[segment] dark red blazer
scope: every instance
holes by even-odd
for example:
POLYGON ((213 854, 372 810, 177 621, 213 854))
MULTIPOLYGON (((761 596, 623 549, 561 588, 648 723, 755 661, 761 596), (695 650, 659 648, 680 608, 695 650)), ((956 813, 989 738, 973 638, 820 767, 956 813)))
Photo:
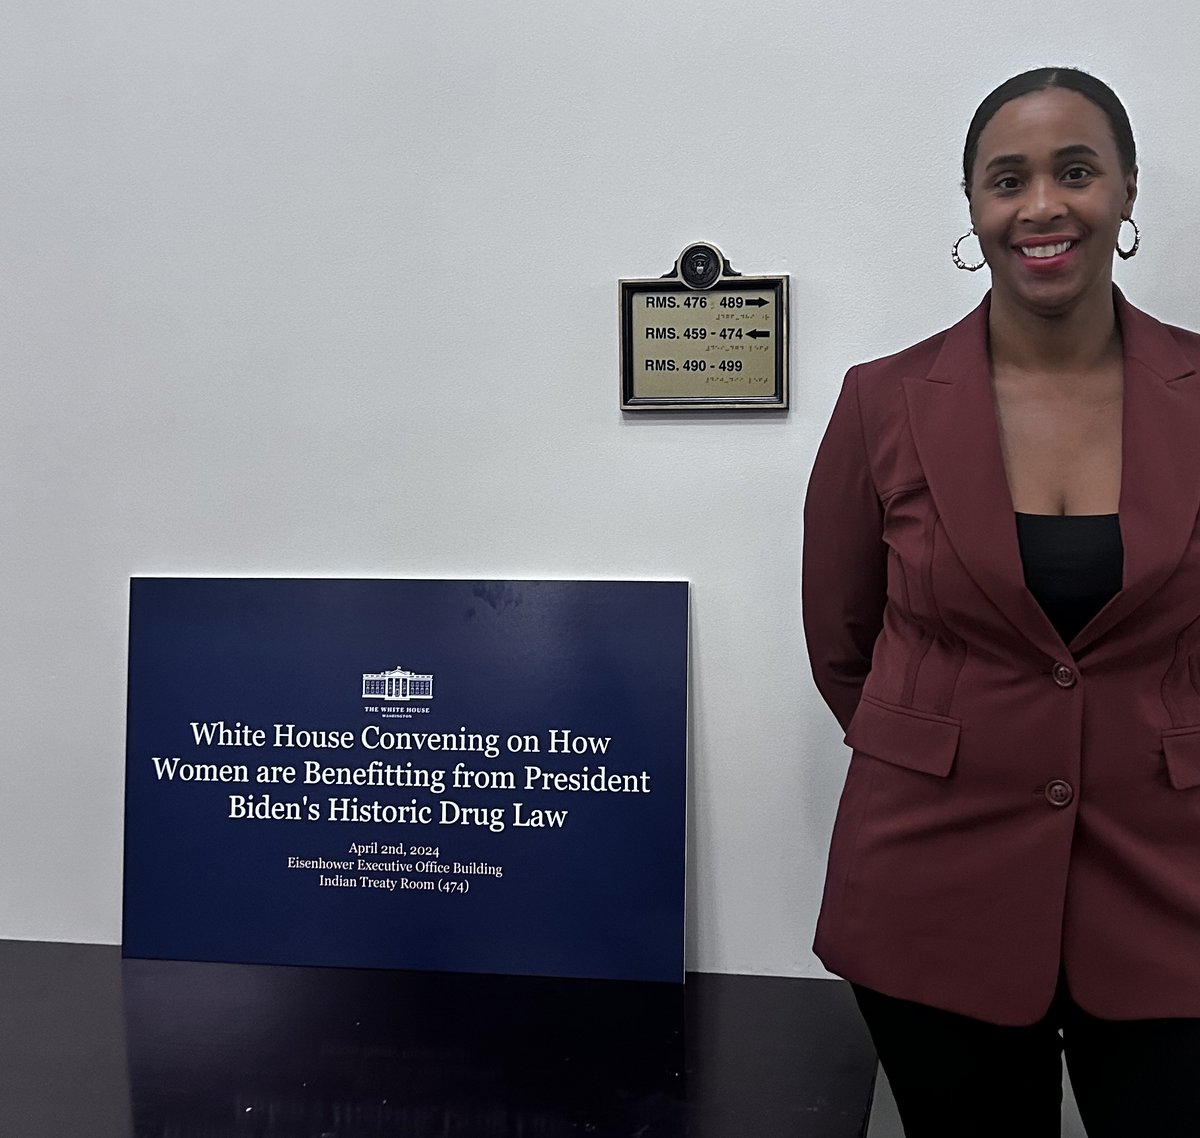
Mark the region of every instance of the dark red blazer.
POLYGON ((993 406, 986 338, 988 300, 957 325, 903 352, 850 370, 815 462, 805 507, 804 608, 808 649, 817 686, 842 725, 853 753, 833 835, 815 951, 831 971, 886 993, 1003 1024, 1032 1023, 1049 1008, 1061 963, 1076 1001, 1105 1019, 1200 1016, 1200 357, 1200 335, 1162 324, 1115 294, 1125 363, 1120 523, 1125 555, 1122 590, 1065 646, 1025 585, 993 406))

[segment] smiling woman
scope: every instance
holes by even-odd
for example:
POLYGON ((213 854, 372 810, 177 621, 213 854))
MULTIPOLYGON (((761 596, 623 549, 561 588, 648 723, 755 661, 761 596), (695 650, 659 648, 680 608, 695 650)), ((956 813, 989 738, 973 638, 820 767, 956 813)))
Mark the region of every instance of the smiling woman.
POLYGON ((1112 258, 1137 197, 1136 149, 1124 107, 1106 84, 1070 68, 1020 74, 990 93, 974 115, 964 144, 964 189, 983 261, 968 265, 955 243, 955 265, 990 269, 992 290, 961 323, 895 355, 850 369, 814 466, 805 508, 804 621, 814 677, 853 751, 832 842, 816 948, 828 968, 852 980, 910 1138, 1058 1135, 1063 1047, 1089 1138, 1194 1135, 1200 1097, 1191 1073, 1200 1062, 1200 648, 1200 336, 1161 323, 1130 305, 1112 283, 1112 258))

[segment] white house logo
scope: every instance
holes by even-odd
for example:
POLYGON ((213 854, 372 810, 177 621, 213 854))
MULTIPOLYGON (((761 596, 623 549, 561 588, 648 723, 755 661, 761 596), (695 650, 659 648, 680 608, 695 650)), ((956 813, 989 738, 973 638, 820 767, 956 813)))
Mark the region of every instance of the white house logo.
POLYGON ((389 671, 378 673, 364 673, 362 677, 362 696, 366 698, 397 702, 433 699, 433 674, 417 674, 398 667, 389 671))

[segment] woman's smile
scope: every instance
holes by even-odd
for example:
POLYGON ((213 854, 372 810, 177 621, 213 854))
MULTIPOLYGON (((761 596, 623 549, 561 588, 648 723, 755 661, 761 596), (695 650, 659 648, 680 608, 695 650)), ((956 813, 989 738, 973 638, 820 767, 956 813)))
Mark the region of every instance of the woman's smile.
POLYGON ((1041 274, 1047 274, 1059 272, 1071 264, 1075 253, 1080 243, 1078 238, 1055 236, 1032 238, 1024 244, 1015 244, 1013 248, 1026 271, 1041 274))

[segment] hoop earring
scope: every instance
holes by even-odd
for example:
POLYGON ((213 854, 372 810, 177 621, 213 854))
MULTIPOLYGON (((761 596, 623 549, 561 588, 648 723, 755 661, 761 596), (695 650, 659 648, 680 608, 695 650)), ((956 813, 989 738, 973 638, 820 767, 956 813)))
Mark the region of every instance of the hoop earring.
POLYGON ((987 263, 986 258, 981 255, 981 260, 975 264, 968 264, 961 257, 959 253, 959 247, 963 241, 972 236, 977 236, 973 226, 967 232, 956 240, 951 249, 951 257, 953 262, 958 269, 973 272, 977 271, 987 263))
POLYGON ((1126 222, 1133 226, 1134 236, 1134 241, 1131 247, 1127 249, 1122 249, 1120 245, 1120 235, 1119 230, 1116 245, 1116 252, 1122 259, 1127 260, 1135 256, 1138 251, 1140 244, 1140 232, 1136 224, 1131 217, 1122 218, 1122 225, 1126 222))

